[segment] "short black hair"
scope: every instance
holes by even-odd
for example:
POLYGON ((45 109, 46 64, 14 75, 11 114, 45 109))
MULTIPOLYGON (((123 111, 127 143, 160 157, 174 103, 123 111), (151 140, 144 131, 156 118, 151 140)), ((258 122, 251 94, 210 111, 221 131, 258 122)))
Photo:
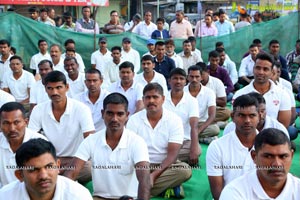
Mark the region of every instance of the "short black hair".
POLYGON ((46 40, 45 39, 41 39, 39 40, 38 41, 38 46, 40 46, 40 43, 45 42, 48 44, 46 40))
POLYGON ((92 69, 88 69, 85 73, 86 74, 98 74, 100 79, 103 79, 102 75, 100 70, 91 68, 92 69))
POLYGON ((111 48, 111 52, 116 51, 114 50, 118 50, 120 53, 122 50, 120 46, 115 46, 111 48))
POLYGON ((28 141, 24 143, 17 149, 15 157, 17 167, 24 167, 26 162, 28 162, 30 159, 38 157, 43 154, 48 153, 50 153, 56 161, 57 159, 56 152, 55 148, 52 143, 41 138, 36 138, 38 139, 31 139, 28 141))
POLYGON ((56 82, 63 82, 64 85, 67 85, 66 76, 61 72, 56 70, 54 71, 53 71, 47 74, 44 80, 46 86, 50 81, 51 83, 56 82))
POLYGON ((53 64, 50 60, 44 59, 45 60, 41 60, 38 64, 38 68, 45 63, 49 63, 49 65, 51 68, 52 70, 53 68, 53 64))
POLYGON ((48 9, 44 7, 45 8, 41 8, 40 11, 41 12, 47 12, 48 14, 48 9))
POLYGON ((171 80, 171 77, 174 75, 180 75, 185 77, 186 79, 187 75, 186 72, 184 72, 186 71, 180 68, 175 68, 173 69, 172 69, 169 76, 171 80))
POLYGON ((8 44, 7 45, 9 48, 10 46, 10 42, 9 41, 5 39, 1 39, 0 41, 0 45, 8 44))
POLYGON ((11 45, 10 49, 13 53, 14 54, 18 53, 17 52, 16 48, 12 46, 11 45))
POLYGON ((269 47, 273 44, 280 44, 278 40, 274 39, 269 42, 269 47))
POLYGON ((153 64, 154 62, 154 60, 152 56, 150 55, 146 55, 142 57, 141 61, 145 61, 150 60, 153 64))
POLYGON ((155 47, 160 46, 165 46, 165 42, 163 41, 158 41, 155 43, 155 47))
POLYGON ((199 66, 197 65, 193 65, 188 68, 188 73, 190 73, 190 71, 197 71, 201 72, 199 66))
POLYGON ((217 48, 225 45, 224 44, 222 41, 219 41, 215 43, 215 47, 217 48))
POLYGON ((252 43, 255 44, 261 44, 262 43, 261 40, 256 38, 257 39, 254 39, 252 43))
POLYGON ((265 53, 259 53, 256 55, 256 59, 255 60, 261 59, 259 60, 265 60, 269 61, 272 65, 272 69, 273 68, 275 61, 274 60, 274 56, 273 56, 268 53, 264 52, 265 53))
POLYGON ((182 42, 183 45, 187 43, 191 43, 191 41, 187 39, 182 42))
POLYGON ((91 11, 91 7, 89 6, 83 6, 82 8, 82 12, 85 8, 89 8, 91 11))
POLYGON ((64 42, 64 46, 66 46, 70 43, 73 43, 75 45, 76 44, 74 40, 72 39, 68 39, 64 42))
POLYGON ((67 56, 66 56, 64 60, 64 62, 73 60, 78 66, 78 64, 77 59, 75 57, 67 56))
POLYGON ((13 55, 9 60, 11 62, 13 60, 18 59, 22 64, 23 62, 23 61, 21 57, 17 55, 13 55))
POLYGON ((39 9, 37 7, 33 6, 29 8, 28 11, 30 13, 34 13, 35 12, 39 13, 39 9))
POLYGON ((218 54, 220 53, 215 50, 214 50, 210 52, 209 53, 209 58, 213 57, 214 58, 221 56, 218 54))
POLYGON ((290 140, 284 132, 278 129, 274 128, 268 128, 263 130, 257 134, 254 142, 254 147, 256 152, 258 152, 262 147, 265 144, 271 145, 271 146, 288 144, 290 151, 292 148, 291 142, 290 140))
POLYGON ((193 36, 189 36, 187 40, 189 40, 191 42, 196 42, 196 38, 193 36))
POLYGON ((250 49, 256 47, 258 48, 257 44, 254 43, 250 45, 249 48, 250 49))
POLYGON ((217 48, 216 48, 215 52, 216 50, 219 54, 225 52, 225 48, 219 47, 217 48))
POLYGON ((119 71, 121 71, 121 69, 126 68, 130 68, 133 73, 134 71, 134 67, 133 63, 129 62, 130 61, 127 61, 123 62, 123 63, 119 65, 119 71))
POLYGON ((155 83, 149 83, 144 87, 143 91, 143 95, 147 94, 145 93, 152 90, 154 90, 160 94, 160 95, 164 96, 164 92, 162 87, 159 83, 153 82, 155 83))
POLYGON ((106 110, 108 104, 120 104, 124 105, 126 113, 128 110, 128 101, 126 97, 122 94, 115 92, 113 93, 112 93, 106 96, 103 101, 103 110, 106 110))
POLYGON ((258 111, 258 109, 259 105, 257 99, 255 97, 248 95, 250 94, 244 94, 246 95, 242 95, 236 98, 233 103, 233 111, 234 113, 237 109, 238 108, 243 108, 253 106, 255 106, 257 111, 258 111))
POLYGON ((207 65, 203 62, 199 62, 195 64, 197 65, 195 66, 198 66, 201 74, 204 72, 207 72, 208 70, 208 69, 207 65))
POLYGON ((165 22, 164 18, 159 17, 158 19, 157 17, 156 23, 159 22, 165 23, 165 22))
POLYGON ((119 13, 115 10, 112 10, 110 13, 111 16, 113 13, 119 13))
POLYGON ((10 102, 3 104, 0 109, 0 118, 1 120, 1 116, 2 112, 9 112, 19 110, 22 112, 23 119, 24 118, 26 117, 26 111, 24 107, 21 103, 15 102, 10 102))
POLYGON ((266 102, 263 96, 264 95, 259 94, 261 93, 254 92, 250 92, 252 93, 248 93, 248 95, 257 99, 259 105, 260 104, 266 104, 266 102))

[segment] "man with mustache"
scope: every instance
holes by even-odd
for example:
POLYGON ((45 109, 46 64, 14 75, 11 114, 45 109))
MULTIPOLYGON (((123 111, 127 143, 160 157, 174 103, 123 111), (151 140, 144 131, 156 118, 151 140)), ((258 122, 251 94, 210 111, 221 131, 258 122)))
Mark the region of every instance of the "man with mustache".
POLYGON ((250 153, 256 166, 256 170, 236 179, 226 186, 222 192, 220 199, 225 200, 230 199, 234 200, 247 199, 255 200, 262 199, 300 199, 300 179, 289 173, 290 167, 292 163, 292 159, 294 154, 289 138, 280 130, 272 128, 262 130, 256 137, 254 145, 255 149, 250 153))
POLYGON ((21 145, 23 143, 33 138, 41 138, 46 139, 44 136, 35 132, 30 129, 26 128, 28 120, 25 115, 25 109, 22 104, 15 102, 10 102, 4 104, 0 109, 0 130, 2 131, 0 134, 0 165, 2 166, 0 169, 0 188, 5 185, 17 180, 14 174, 14 170, 16 166, 15 160, 10 158, 14 158, 16 151, 21 145))
MULTIPOLYGON (((83 139, 95 131, 92 117, 90 109, 82 103, 76 100, 67 97, 66 94, 69 88, 66 80, 66 76, 60 71, 52 71, 44 79, 46 91, 51 101, 44 102, 35 106, 31 114, 29 124, 29 128, 39 132, 42 128, 44 134, 54 145, 57 151, 57 155, 61 161, 61 166, 68 166, 83 139)), ((88 162, 86 164, 86 168, 82 170, 78 180, 81 182, 91 181, 90 166, 88 162)), ((63 169, 59 171, 63 174, 63 169)))
POLYGON ((53 64, 53 70, 57 70, 62 72, 65 73, 64 66, 64 61, 62 57, 61 59, 62 51, 61 46, 57 44, 52 44, 50 48, 50 52, 51 60, 53 64))
POLYGON ((4 187, 0 191, 0 199, 21 200, 19 199, 44 200, 60 199, 69 200, 93 200, 88 190, 81 185, 67 178, 58 175, 59 173, 60 162, 58 158, 57 160, 55 147, 49 142, 43 139, 40 138, 36 139, 32 139, 22 144, 16 152, 15 161, 17 165, 16 168, 15 175, 19 181, 15 181, 4 187))
POLYGON ((191 170, 188 164, 182 162, 176 161, 183 141, 184 132, 182 120, 174 113, 162 107, 165 99, 163 88, 159 83, 148 83, 143 90, 143 101, 146 108, 131 116, 127 124, 127 128, 133 131, 142 137, 146 142, 148 146, 151 171, 150 169, 151 196, 156 196, 162 193, 171 187, 176 197, 182 197, 182 192, 179 186, 191 177, 191 170))
POLYGON ((223 189, 223 187, 236 178, 254 169, 255 166, 251 158, 250 151, 253 147, 255 137, 257 133, 256 127, 259 121, 258 102, 255 97, 253 97, 247 94, 239 97, 234 101, 233 110, 231 116, 236 126, 236 128, 234 132, 220 138, 211 142, 207 149, 206 162, 207 173, 210 185, 211 192, 214 199, 218 200, 223 189))

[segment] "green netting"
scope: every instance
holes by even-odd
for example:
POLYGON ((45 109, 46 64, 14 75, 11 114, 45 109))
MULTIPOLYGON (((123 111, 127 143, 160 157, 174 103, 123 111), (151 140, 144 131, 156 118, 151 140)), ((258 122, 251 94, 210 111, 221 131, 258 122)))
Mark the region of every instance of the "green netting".
MULTIPOLYGON (((64 40, 71 38, 76 41, 76 51, 81 54, 87 67, 90 67, 90 55, 95 50, 94 47, 95 40, 93 35, 66 31, 55 27, 48 26, 17 14, 14 13, 7 12, 0 14, 0 25, 1 29, 0 34, 0 39, 8 39, 17 50, 17 54, 23 57, 25 65, 29 63, 31 56, 38 52, 37 43, 39 39, 46 39, 50 45, 55 43, 63 46, 64 40)), ((218 37, 206 37, 201 39, 197 38, 197 48, 201 49, 204 61, 207 61, 208 52, 213 50, 217 41, 223 41, 228 55, 236 62, 238 67, 243 54, 246 52, 253 39, 258 38, 262 40, 263 44, 263 49, 267 49, 268 44, 270 40, 275 39, 279 40, 281 44, 281 54, 284 55, 288 52, 294 49, 295 42, 298 38, 299 30, 298 31, 299 18, 298 13, 296 12, 286 16, 260 24, 256 24, 251 26, 246 27, 232 34, 218 37)), ((145 39, 135 34, 129 33, 124 33, 119 35, 105 35, 108 40, 108 47, 110 48, 116 45, 121 45, 122 38, 126 36, 131 38, 133 47, 139 51, 141 55, 147 51, 145 39)), ((177 39, 175 42, 177 52, 181 51, 182 40, 177 39)), ((100 35, 96 35, 96 44, 97 42, 100 35)), ((98 48, 97 43, 95 48, 98 48)))

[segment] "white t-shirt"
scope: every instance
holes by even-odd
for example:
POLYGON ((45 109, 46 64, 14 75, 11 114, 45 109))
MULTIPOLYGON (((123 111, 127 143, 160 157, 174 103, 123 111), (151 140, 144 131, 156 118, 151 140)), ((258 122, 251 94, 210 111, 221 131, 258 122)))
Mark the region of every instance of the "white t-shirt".
POLYGON ((248 55, 248 56, 242 59, 241 64, 239 70, 239 77, 246 76, 253 76, 253 70, 255 63, 256 62, 252 60, 251 54, 248 55))
POLYGON ((142 85, 139 84, 134 81, 131 87, 125 91, 121 85, 121 81, 116 81, 118 82, 113 83, 108 90, 109 92, 114 93, 112 92, 117 92, 124 95, 127 98, 128 102, 128 110, 130 113, 130 115, 134 114, 136 110, 136 105, 138 101, 142 101, 143 93, 143 89, 142 85))
MULTIPOLYGON (((154 76, 152 80, 151 79, 150 83, 154 83, 154 82, 158 83, 162 86, 164 93, 165 96, 168 93, 167 84, 165 77, 160 73, 153 70, 154 76)), ((144 75, 145 74, 141 73, 135 76, 135 81, 140 84, 141 84, 143 88, 149 83, 145 80, 144 75)))
POLYGON ((134 33, 139 34, 139 35, 144 37, 148 39, 152 38, 151 37, 151 34, 157 29, 157 25, 152 22, 151 21, 149 25, 148 25, 144 22, 146 21, 143 21, 139 23, 132 31, 134 33))
POLYGON ((40 80, 36 82, 32 85, 32 87, 30 91, 30 98, 29 102, 32 104, 38 104, 49 100, 49 97, 45 89, 45 87, 42 83, 42 80, 40 80))
MULTIPOLYGON (((199 122, 206 122, 209 117, 208 112, 208 108, 212 106, 216 107, 216 96, 214 92, 210 89, 205 86, 201 85, 201 89, 199 93, 198 93, 196 97, 199 109, 199 122)), ((187 85, 186 87, 185 85, 184 91, 189 92, 189 85, 187 85)))
POLYGON ((183 51, 179 53, 179 55, 181 58, 183 62, 183 68, 186 72, 186 73, 188 72, 188 68, 193 65, 194 65, 199 62, 202 62, 202 58, 198 56, 199 55, 195 52, 191 52, 191 55, 189 57, 185 56, 184 52, 183 51))
POLYGON ((191 135, 190 118, 194 117, 199 118, 199 112, 197 99, 195 97, 191 96, 189 92, 184 92, 183 96, 176 106, 173 104, 171 97, 171 91, 169 91, 165 99, 164 104, 163 106, 170 111, 171 111, 177 114, 181 119, 183 124, 184 130, 184 140, 191 140, 191 135))
POLYGON ((92 115, 93 121, 96 131, 97 132, 105 128, 105 125, 102 116, 101 111, 103 108, 103 102, 104 98, 110 93, 107 90, 103 89, 101 89, 100 95, 95 103, 93 104, 90 100, 88 96, 89 92, 87 91, 81 93, 73 98, 83 103, 90 108, 92 115))
MULTIPOLYGON (((10 58, 14 55, 9 55, 8 59, 4 62, 5 63, 0 62, 0 87, 2 88, 3 77, 4 75, 7 71, 11 71, 9 64, 10 66, 10 58)), ((0 61, 2 61, 2 55, 0 55, 0 61)))
POLYGON ((300 179, 296 177, 289 173, 287 175, 287 180, 284 187, 279 195, 275 198, 271 198, 267 195, 262 186, 259 180, 255 171, 247 174, 243 176, 236 179, 226 186, 221 193, 220 200, 242 200, 240 199, 249 200, 263 200, 261 199, 270 200, 274 199, 279 200, 293 200, 300 199, 300 179))
POLYGON ((134 49, 131 47, 129 51, 127 52, 122 49, 121 54, 121 56, 122 62, 127 61, 131 62, 134 66, 134 71, 136 75, 140 70, 140 63, 141 61, 139 52, 134 49))
POLYGON ((10 94, 0 89, 0 107, 1 109, 2 105, 8 102, 14 102, 15 100, 14 96, 13 96, 10 94))
POLYGON ((115 63, 111 60, 107 62, 105 68, 104 66, 103 81, 103 85, 102 83, 101 88, 103 88, 108 89, 112 83, 116 82, 116 81, 120 80, 119 73, 119 67, 123 62, 122 58, 121 61, 117 64, 115 63))
POLYGON ((174 60, 176 68, 180 68, 183 69, 184 68, 183 65, 183 61, 181 57, 177 54, 174 52, 174 54, 169 58, 172 58, 174 60))
POLYGON ((40 52, 36 54, 31 57, 30 65, 30 69, 36 70, 38 74, 39 72, 38 64, 41 63, 39 62, 43 60, 47 60, 51 61, 51 57, 49 53, 47 51, 45 55, 44 53, 44 55, 40 52))
POLYGON ((89 132, 95 130, 91 113, 90 109, 82 103, 76 100, 67 97, 67 105, 65 111, 61 117, 59 123, 55 118, 53 114, 52 107, 52 101, 49 101, 36 105, 32 111, 28 127, 38 132, 42 127, 46 137, 52 142, 55 147, 57 152, 57 156, 63 157, 70 156, 74 156, 74 155, 84 138, 83 136, 85 132, 89 132))
POLYGON ((172 112, 167 110, 168 109, 163 108, 163 113, 161 118, 153 130, 152 126, 151 126, 146 115, 146 109, 138 112, 131 116, 127 124, 127 128, 131 130, 141 136, 145 141, 147 143, 149 154, 150 163, 159 164, 167 157, 167 153, 168 143, 175 143, 182 144, 184 136, 184 131, 181 119, 177 115, 172 112))
POLYGON ((91 159, 92 163, 92 176, 94 192, 94 195, 109 198, 119 198, 125 194, 133 197, 137 197, 138 185, 134 166, 138 163, 144 161, 149 162, 147 146, 143 139, 128 129, 124 129, 122 136, 116 148, 112 150, 106 141, 106 129, 101 130, 101 131, 91 135, 82 142, 75 156, 80 159, 86 161, 91 159))
MULTIPOLYGON (((275 119, 272 118, 268 116, 266 116, 265 121, 265 123, 263 129, 270 128, 275 128, 280 130, 284 132, 287 136, 289 139, 289 135, 287 129, 279 122, 275 119)), ((229 122, 226 126, 223 132, 223 136, 226 135, 235 131, 236 127, 234 122, 229 122)))
POLYGON ((96 65, 96 69, 97 69, 103 74, 104 74, 104 70, 105 66, 108 61, 112 61, 111 51, 107 50, 108 51, 104 54, 101 53, 100 50, 96 50, 98 51, 93 52, 91 56, 91 64, 95 64, 96 65))
MULTIPOLYGON (((68 178, 58 175, 55 189, 54 198, 53 196, 52 200, 91 200, 93 199, 90 193, 85 187, 78 183, 68 178)), ((28 193, 26 189, 25 182, 15 181, 7 185, 0 190, 0 199, 19 200, 30 200, 29 194, 28 193)))
MULTIPOLYGON (((14 173, 16 169, 15 153, 11 150, 10 146, 3 132, 1 132, 0 135, 0 167, 0 188, 3 186, 8 184, 16 180, 18 180, 17 179, 14 173)), ((31 139, 37 138, 41 138, 47 140, 46 137, 34 131, 27 128, 25 130, 25 134, 23 139, 23 143, 26 142, 31 139)))
POLYGON ((20 102, 28 98, 29 97, 28 88, 30 89, 35 82, 34 75, 29 72, 25 70, 22 70, 22 74, 20 78, 16 80, 13 76, 13 72, 11 71, 7 72, 4 76, 3 79, 2 88, 9 88, 10 92, 15 98, 17 102, 20 102))
POLYGON ((74 98, 77 95, 87 90, 85 83, 85 74, 79 72, 78 75, 77 79, 73 81, 73 80, 70 79, 68 75, 66 75, 67 82, 69 85, 69 89, 67 93, 68 97, 74 98))
MULTIPOLYGON (((270 90, 263 95, 264 98, 266 102, 266 114, 272 118, 277 119, 278 116, 278 112, 281 111, 291 110, 291 101, 289 95, 283 90, 279 87, 275 85, 273 81, 270 80, 271 85, 270 90)), ((246 94, 253 92, 255 92, 260 93, 254 88, 253 84, 254 80, 250 82, 250 84, 239 90, 234 94, 232 102, 233 100, 240 96, 246 94)))
POLYGON ((256 169, 250 153, 251 151, 241 143, 236 134, 237 133, 231 133, 211 142, 207 149, 206 160, 207 176, 223 176, 224 185, 226 185, 233 180, 238 177, 248 172, 256 169))
POLYGON ((217 78, 210 76, 209 77, 208 83, 205 86, 209 88, 213 91, 214 91, 214 92, 216 96, 216 98, 222 97, 226 97, 226 92, 225 87, 221 80, 217 78))

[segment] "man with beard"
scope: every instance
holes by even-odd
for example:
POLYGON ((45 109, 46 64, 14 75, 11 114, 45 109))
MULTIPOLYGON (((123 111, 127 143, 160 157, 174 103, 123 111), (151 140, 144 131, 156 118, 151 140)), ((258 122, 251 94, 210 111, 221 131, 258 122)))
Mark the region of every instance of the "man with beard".
POLYGON ((252 158, 257 167, 254 171, 236 179, 226 186, 222 192, 220 199, 225 200, 230 199, 234 200, 247 199, 255 200, 262 199, 300 199, 300 179, 289 173, 294 153, 290 140, 281 130, 270 128, 262 131, 256 136, 254 144, 254 150, 251 151, 252 158))
MULTIPOLYGON (((57 151, 57 156, 60 158, 62 166, 68 166, 83 139, 87 137, 89 134, 94 133, 95 128, 94 128, 92 116, 89 108, 82 103, 66 96, 69 86, 67 83, 66 77, 61 71, 53 71, 46 76, 44 82, 47 93, 51 101, 44 102, 35 106, 31 114, 28 127, 35 131, 39 131, 42 129, 44 134, 54 145, 57 151)), ((86 163, 86 168, 82 170, 82 174, 79 178, 79 182, 87 182, 91 180, 90 167, 90 163, 86 163)), ((60 171, 63 173, 64 169, 60 171)))

